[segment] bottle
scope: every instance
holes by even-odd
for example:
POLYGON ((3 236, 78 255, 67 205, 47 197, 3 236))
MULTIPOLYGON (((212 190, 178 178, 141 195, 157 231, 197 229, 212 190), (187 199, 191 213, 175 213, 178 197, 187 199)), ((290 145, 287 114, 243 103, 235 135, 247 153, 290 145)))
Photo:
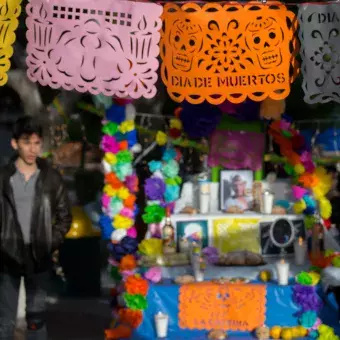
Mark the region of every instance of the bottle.
POLYGON ((168 206, 166 209, 166 217, 165 224, 162 231, 163 247, 164 254, 165 253, 173 253, 176 251, 175 242, 175 230, 171 222, 170 213, 170 209, 168 206))

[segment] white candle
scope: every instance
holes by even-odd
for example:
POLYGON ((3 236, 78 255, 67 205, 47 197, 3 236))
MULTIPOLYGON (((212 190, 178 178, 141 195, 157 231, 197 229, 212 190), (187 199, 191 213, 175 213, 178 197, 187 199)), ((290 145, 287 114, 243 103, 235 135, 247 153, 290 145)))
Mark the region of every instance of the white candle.
POLYGON ((155 321, 157 337, 159 338, 163 338, 167 337, 168 329, 168 320, 169 318, 167 314, 163 314, 162 312, 158 312, 155 316, 155 321))
POLYGON ((215 183, 213 182, 211 183, 210 184, 210 196, 209 209, 210 213, 215 213, 219 211, 219 183, 215 183))
POLYGON ((286 263, 282 258, 282 260, 276 263, 277 275, 277 277, 279 285, 288 285, 289 277, 289 263, 286 263))
POLYGON ((263 208, 263 213, 266 214, 271 214, 272 212, 273 205, 274 201, 274 195, 268 191, 265 191, 263 194, 262 202, 263 208))
POLYGON ((209 212, 210 200, 210 182, 206 181, 201 181, 199 182, 200 188, 200 205, 199 203, 200 208, 200 212, 201 214, 205 214, 209 212))
POLYGON ((294 246, 295 264, 299 266, 300 266, 305 264, 307 252, 307 247, 306 243, 301 236, 299 239, 294 242, 294 246))

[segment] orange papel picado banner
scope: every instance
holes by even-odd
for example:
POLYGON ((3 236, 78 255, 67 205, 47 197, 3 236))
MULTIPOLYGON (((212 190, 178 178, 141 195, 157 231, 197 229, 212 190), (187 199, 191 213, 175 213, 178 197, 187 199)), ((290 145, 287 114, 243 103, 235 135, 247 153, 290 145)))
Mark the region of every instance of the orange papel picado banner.
POLYGON ((189 3, 180 6, 169 3, 164 7, 163 18, 164 24, 161 41, 161 55, 163 62, 161 69, 162 78, 172 99, 178 102, 185 100, 193 104, 202 102, 206 100, 213 104, 219 104, 227 99, 234 103, 240 103, 248 97, 256 101, 261 101, 268 97, 278 100, 287 97, 290 91, 290 84, 297 73, 298 68, 295 58, 298 48, 296 36, 297 23, 296 16, 291 12, 280 2, 269 2, 265 5, 261 5, 257 2, 251 2, 244 6, 236 3, 222 6, 216 3, 208 3, 202 7, 197 4, 189 3))
POLYGON ((13 49, 12 45, 15 41, 16 37, 15 35, 15 31, 18 26, 18 17, 21 11, 21 0, 0 0, 0 86, 4 85, 8 81, 7 72, 10 67, 10 58, 13 53, 13 49))

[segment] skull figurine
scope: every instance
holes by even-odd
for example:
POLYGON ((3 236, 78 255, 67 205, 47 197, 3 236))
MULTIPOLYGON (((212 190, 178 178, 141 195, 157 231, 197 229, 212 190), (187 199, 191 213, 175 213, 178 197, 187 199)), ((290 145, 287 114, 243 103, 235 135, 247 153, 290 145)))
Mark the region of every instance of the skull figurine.
POLYGON ((254 21, 250 22, 246 28, 246 40, 247 46, 250 51, 255 51, 259 64, 262 69, 270 69, 279 66, 282 62, 282 54, 280 45, 284 39, 283 32, 278 22, 274 18, 270 17, 264 18, 260 16, 255 19, 254 21))
POLYGON ((189 19, 185 19, 183 20, 176 20, 174 23, 169 36, 170 44, 172 47, 172 64, 175 69, 186 72, 190 71, 192 67, 193 61, 195 54, 201 50, 203 45, 203 33, 200 25, 194 23, 189 19))

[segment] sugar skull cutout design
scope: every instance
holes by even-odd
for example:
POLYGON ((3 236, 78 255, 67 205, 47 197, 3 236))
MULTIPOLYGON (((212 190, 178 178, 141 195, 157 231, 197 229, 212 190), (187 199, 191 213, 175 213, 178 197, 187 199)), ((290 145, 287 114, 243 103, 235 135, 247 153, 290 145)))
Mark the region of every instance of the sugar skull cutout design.
POLYGON ((256 52, 259 64, 262 69, 270 69, 279 66, 282 62, 282 54, 280 45, 283 41, 284 37, 283 35, 283 31, 278 22, 274 18, 270 17, 264 18, 260 16, 253 21, 248 24, 246 28, 246 43, 248 48, 256 52))
POLYGON ((195 54, 201 50, 203 45, 203 34, 202 29, 199 25, 194 23, 189 19, 183 19, 185 20, 178 19, 174 23, 169 36, 170 47, 171 45, 173 50, 172 57, 172 63, 174 68, 181 71, 186 72, 190 71, 192 67, 193 61, 195 54))

